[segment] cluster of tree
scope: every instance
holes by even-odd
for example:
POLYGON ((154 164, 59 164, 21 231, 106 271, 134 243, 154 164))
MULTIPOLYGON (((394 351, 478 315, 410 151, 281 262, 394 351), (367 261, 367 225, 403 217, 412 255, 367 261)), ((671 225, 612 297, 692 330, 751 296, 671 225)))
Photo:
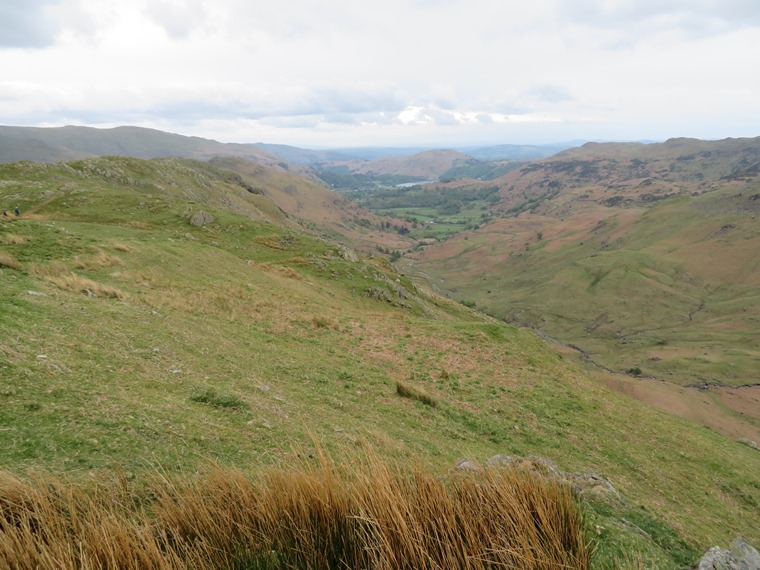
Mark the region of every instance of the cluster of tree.
POLYGON ((381 221, 380 226, 380 230, 386 230, 390 231, 392 229, 401 235, 407 234, 411 231, 407 227, 403 225, 391 224, 391 222, 386 220, 387 221, 381 221))
POLYGON ((392 250, 389 248, 377 245, 376 248, 379 252, 390 256, 390 261, 393 262, 398 261, 401 257, 402 253, 398 250, 392 250))

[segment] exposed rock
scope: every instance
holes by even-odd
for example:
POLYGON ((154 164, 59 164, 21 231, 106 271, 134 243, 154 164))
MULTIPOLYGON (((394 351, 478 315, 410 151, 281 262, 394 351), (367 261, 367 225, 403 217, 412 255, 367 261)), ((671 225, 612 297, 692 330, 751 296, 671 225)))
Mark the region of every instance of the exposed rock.
POLYGON ((738 442, 743 444, 756 450, 760 450, 760 446, 754 441, 744 438, 739 438, 738 442))
POLYGON ((31 296, 43 296, 41 297, 47 296, 43 293, 31 290, 27 290, 26 293, 31 296))
POLYGON ((482 469, 477 463, 469 459, 465 458, 459 458, 456 463, 455 470, 460 471, 481 471, 482 469))
MULTIPOLYGON (((365 293, 370 298, 380 301, 384 301, 398 307, 409 309, 412 308, 410 304, 395 296, 388 290, 381 287, 372 287, 367 289, 365 293)), ((397 290, 395 292, 397 296, 402 297, 397 290)))
POLYGON ((711 547, 699 561, 698 570, 760 570, 760 553, 741 537, 737 537, 728 550, 723 550, 718 547, 711 547))
POLYGON ((621 498, 618 492, 609 480, 593 472, 587 472, 568 475, 574 492, 579 495, 603 498, 621 498))
POLYGON ((200 211, 193 214, 189 217, 189 222, 191 225, 200 227, 215 220, 214 216, 204 211, 200 211))
POLYGON ((618 492, 609 480, 593 472, 567 473, 561 470, 555 462, 542 457, 532 456, 525 458, 499 454, 491 457, 486 463, 486 467, 515 467, 561 482, 570 484, 574 493, 581 496, 587 496, 608 499, 621 499, 618 492))

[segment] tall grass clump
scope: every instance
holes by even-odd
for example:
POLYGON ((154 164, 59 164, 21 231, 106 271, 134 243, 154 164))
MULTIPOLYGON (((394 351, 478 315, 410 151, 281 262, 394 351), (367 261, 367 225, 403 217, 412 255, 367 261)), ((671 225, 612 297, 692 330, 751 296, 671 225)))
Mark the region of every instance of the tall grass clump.
POLYGON ((489 469, 440 477, 424 469, 385 462, 372 455, 339 465, 318 449, 316 456, 255 475, 216 466, 190 478, 159 473, 139 482, 119 478, 110 484, 64 483, 47 478, 23 479, 0 473, 0 568, 125 568, 170 569, 253 568, 260 569, 309 568, 317 569, 348 568, 403 569, 431 568, 492 569, 587 569, 590 564, 590 549, 584 536, 584 516, 568 487, 516 469, 489 469))
POLYGON ((12 255, 4 252, 0 252, 0 268, 4 267, 16 270, 20 270, 21 266, 20 262, 12 255))
POLYGON ((401 381, 396 380, 396 391, 399 396, 419 401, 420 402, 431 407, 437 407, 438 403, 436 399, 426 392, 401 381))

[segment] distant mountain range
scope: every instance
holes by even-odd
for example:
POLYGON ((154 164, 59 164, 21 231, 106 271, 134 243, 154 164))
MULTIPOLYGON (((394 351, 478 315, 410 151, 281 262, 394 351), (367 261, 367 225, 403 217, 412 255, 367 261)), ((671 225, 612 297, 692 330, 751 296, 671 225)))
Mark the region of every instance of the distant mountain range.
MULTIPOLYGON (((98 156, 115 155, 139 158, 178 157, 207 160, 216 156, 232 156, 251 159, 270 165, 281 161, 300 166, 313 166, 327 163, 352 162, 405 157, 435 149, 427 147, 366 147, 323 149, 306 149, 288 145, 261 143, 249 144, 225 143, 203 138, 180 135, 147 128, 127 126, 105 129, 75 126, 49 128, 0 126, 0 162, 27 160, 39 162, 56 162, 98 156)), ((584 141, 541 145, 501 145, 477 147, 465 147, 452 149, 478 160, 525 160, 547 157, 584 141)))
MULTIPOLYGON (((341 148, 326 150, 313 150, 300 148, 287 145, 256 143, 256 146, 267 152, 294 164, 309 166, 321 165, 325 163, 360 161, 373 161, 379 159, 406 157, 435 149, 428 147, 369 147, 341 148)), ((585 142, 581 140, 562 143, 556 143, 541 145, 521 145, 505 144, 489 146, 465 147, 455 147, 448 149, 459 152, 480 161, 505 160, 528 160, 548 157, 568 148, 581 145, 585 142)))

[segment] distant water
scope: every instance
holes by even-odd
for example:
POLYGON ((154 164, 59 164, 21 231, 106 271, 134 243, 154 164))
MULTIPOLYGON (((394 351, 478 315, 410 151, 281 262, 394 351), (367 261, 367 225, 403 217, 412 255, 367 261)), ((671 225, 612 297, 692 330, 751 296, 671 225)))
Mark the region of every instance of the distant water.
POLYGON ((400 188, 406 188, 415 186, 420 185, 428 184, 438 182, 435 180, 425 180, 427 181, 408 182, 406 183, 396 184, 395 187, 400 188))

